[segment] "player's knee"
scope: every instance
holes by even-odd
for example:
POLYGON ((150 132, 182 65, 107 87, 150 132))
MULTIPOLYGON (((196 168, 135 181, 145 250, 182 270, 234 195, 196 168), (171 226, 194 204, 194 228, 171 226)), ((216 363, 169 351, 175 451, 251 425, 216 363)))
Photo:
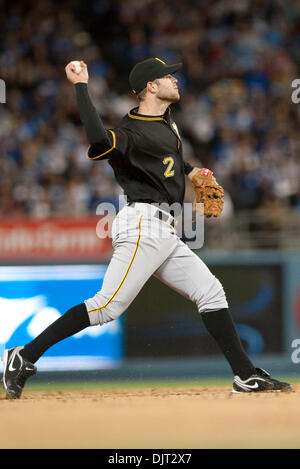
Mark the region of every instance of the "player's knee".
POLYGON ((102 295, 100 290, 94 297, 87 300, 85 302, 88 312, 91 326, 96 325, 102 325, 106 323, 110 322, 118 318, 124 311, 123 306, 117 301, 112 300, 102 295))
POLYGON ((203 290, 197 297, 196 302, 199 313, 206 311, 211 310, 216 310, 226 308, 228 308, 228 305, 225 292, 223 287, 220 281, 214 276, 214 281, 210 285, 209 289, 203 292, 203 290))
POLYGON ((214 296, 208 303, 206 307, 207 310, 216 310, 221 309, 228 308, 228 304, 223 286, 222 286, 219 281, 219 288, 214 296))

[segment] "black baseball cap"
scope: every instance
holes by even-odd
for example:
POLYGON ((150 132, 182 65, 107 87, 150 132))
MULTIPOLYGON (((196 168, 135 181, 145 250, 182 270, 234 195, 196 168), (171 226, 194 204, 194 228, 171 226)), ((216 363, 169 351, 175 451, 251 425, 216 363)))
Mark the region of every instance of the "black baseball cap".
POLYGON ((141 92, 146 86, 148 81, 153 81, 166 75, 173 74, 179 70, 182 66, 182 63, 180 63, 169 65, 162 60, 158 58, 150 58, 136 64, 131 71, 129 77, 129 82, 132 90, 137 94, 141 92))

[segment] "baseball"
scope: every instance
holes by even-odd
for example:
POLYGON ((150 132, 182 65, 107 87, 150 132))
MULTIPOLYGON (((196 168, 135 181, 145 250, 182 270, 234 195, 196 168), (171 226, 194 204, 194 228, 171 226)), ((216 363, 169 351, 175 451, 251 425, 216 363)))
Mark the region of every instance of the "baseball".
POLYGON ((74 68, 74 72, 77 74, 79 74, 81 71, 82 70, 81 65, 79 61, 73 61, 71 62, 74 68))

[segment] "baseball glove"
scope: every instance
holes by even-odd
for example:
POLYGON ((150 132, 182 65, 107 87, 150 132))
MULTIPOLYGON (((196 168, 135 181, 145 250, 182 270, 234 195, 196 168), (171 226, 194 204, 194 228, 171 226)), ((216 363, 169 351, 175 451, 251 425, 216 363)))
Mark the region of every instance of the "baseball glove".
POLYGON ((214 176, 213 177, 213 172, 206 168, 202 168, 192 177, 192 182, 196 196, 193 206, 194 211, 209 218, 213 216, 218 218, 221 214, 223 209, 224 201, 224 189, 217 182, 214 176))

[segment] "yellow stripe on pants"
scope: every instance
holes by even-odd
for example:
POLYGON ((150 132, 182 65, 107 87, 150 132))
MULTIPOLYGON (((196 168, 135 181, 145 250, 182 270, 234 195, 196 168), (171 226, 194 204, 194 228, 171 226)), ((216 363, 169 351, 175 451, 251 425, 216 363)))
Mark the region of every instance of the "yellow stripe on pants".
POLYGON ((141 216, 139 222, 139 232, 134 253, 124 276, 118 287, 112 296, 107 302, 104 306, 97 308, 88 311, 89 314, 93 312, 101 310, 107 307, 111 302, 118 292, 122 286, 128 274, 136 256, 139 246, 141 235, 141 223, 143 216, 141 216))

